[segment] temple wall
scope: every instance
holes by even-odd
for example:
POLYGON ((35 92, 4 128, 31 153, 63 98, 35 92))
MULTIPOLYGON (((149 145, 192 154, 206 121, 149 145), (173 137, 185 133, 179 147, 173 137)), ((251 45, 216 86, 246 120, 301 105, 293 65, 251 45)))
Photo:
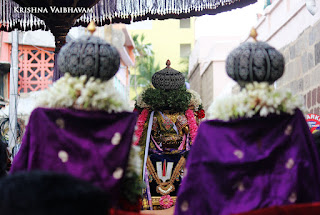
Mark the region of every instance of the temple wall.
MULTIPOLYGON (((308 113, 320 114, 320 27, 320 20, 319 1, 316 1, 317 7, 316 13, 312 15, 306 6, 306 1, 302 0, 278 0, 271 2, 273 3, 264 10, 264 15, 260 18, 255 26, 258 33, 258 40, 267 42, 272 46, 282 52, 285 58, 285 73, 282 78, 276 82, 276 87, 290 89, 294 94, 298 94, 304 97, 306 106, 308 113)), ((251 40, 248 36, 244 41, 249 41, 251 40)))
POLYGON ((276 82, 276 86, 280 88, 286 88, 291 90, 294 94, 298 94, 304 96, 308 113, 320 114, 320 20, 312 26, 304 30, 304 32, 294 41, 279 50, 285 55, 285 73, 283 77, 276 82))
POLYGON ((199 66, 195 68, 194 72, 190 74, 189 79, 190 84, 190 88, 194 90, 201 95, 201 81, 200 70, 200 66, 199 66))
POLYGON ((214 72, 213 64, 212 61, 201 77, 201 97, 203 102, 203 106, 205 110, 207 110, 213 100, 213 95, 214 91, 213 86, 214 86, 213 82, 214 82, 213 76, 214 72))

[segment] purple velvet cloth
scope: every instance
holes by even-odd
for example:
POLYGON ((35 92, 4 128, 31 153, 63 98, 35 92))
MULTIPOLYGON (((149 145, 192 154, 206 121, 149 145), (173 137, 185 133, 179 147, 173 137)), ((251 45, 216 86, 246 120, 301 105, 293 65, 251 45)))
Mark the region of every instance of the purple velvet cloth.
POLYGON ((194 144, 187 160, 187 173, 182 182, 178 195, 178 199, 175 210, 176 215, 188 214, 193 215, 228 215, 276 205, 320 201, 320 168, 318 155, 312 137, 302 113, 298 109, 294 115, 283 114, 279 115, 272 115, 264 118, 256 117, 249 119, 241 119, 225 122, 216 120, 206 121, 201 124, 194 144))
POLYGON ((67 109, 50 109, 38 108, 32 112, 20 150, 13 162, 11 173, 13 173, 24 170, 28 171, 33 170, 45 170, 66 173, 93 183, 114 195, 119 192, 119 188, 121 172, 122 169, 124 174, 127 166, 128 158, 137 117, 136 113, 131 113, 127 112, 110 114, 106 112, 87 111, 83 111, 67 109), (121 139, 119 144, 112 143, 111 141, 117 131, 121 134, 121 139), (67 160, 64 159, 67 152, 67 160))

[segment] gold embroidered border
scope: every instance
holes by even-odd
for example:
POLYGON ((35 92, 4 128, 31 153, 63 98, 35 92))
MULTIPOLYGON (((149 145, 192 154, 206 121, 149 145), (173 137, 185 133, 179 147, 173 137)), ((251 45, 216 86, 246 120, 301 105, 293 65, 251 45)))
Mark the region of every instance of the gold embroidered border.
POLYGON ((148 155, 147 160, 147 168, 149 172, 156 181, 157 184, 161 184, 161 182, 157 174, 151 161, 148 155))
MULTIPOLYGON (((185 162, 185 158, 182 156, 179 161, 174 170, 171 178, 170 179, 169 183, 173 183, 176 178, 179 174, 180 169, 184 166, 185 162)), ((156 181, 159 186, 161 183, 165 183, 166 182, 161 182, 159 178, 151 161, 148 155, 147 162, 147 168, 149 172, 150 172, 152 176, 156 181)))
POLYGON ((158 185, 156 189, 156 192, 162 194, 160 195, 164 195, 169 194, 164 191, 161 191, 161 189, 163 190, 167 190, 171 187, 173 188, 169 193, 174 191, 175 189, 174 185, 173 184, 180 172, 180 169, 184 166, 185 162, 185 158, 182 156, 179 161, 175 168, 169 181, 170 182, 161 182, 150 159, 148 155, 147 162, 147 168, 149 172, 152 176, 158 185))
MULTIPOLYGON (((159 206, 160 205, 159 201, 161 197, 152 197, 152 205, 155 206, 159 206)), ((177 197, 175 196, 171 196, 172 199, 175 205, 177 197)))
POLYGON ((176 179, 179 174, 180 170, 184 165, 186 160, 185 159, 182 155, 178 163, 175 168, 171 178, 170 182, 173 183, 175 179, 176 179))

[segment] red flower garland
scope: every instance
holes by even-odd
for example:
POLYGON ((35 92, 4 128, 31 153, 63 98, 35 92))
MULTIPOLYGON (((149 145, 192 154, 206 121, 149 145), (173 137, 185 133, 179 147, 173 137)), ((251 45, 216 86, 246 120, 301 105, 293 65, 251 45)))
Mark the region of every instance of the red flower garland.
POLYGON ((137 122, 137 127, 138 127, 134 134, 135 135, 137 139, 136 140, 133 144, 134 145, 139 145, 139 142, 143 132, 144 125, 147 119, 149 113, 148 109, 143 109, 143 110, 139 116, 137 122))
POLYGON ((205 116, 205 111, 202 109, 201 109, 196 112, 198 119, 203 119, 205 116))
POLYGON ((187 117, 190 133, 191 139, 192 143, 193 143, 197 133, 198 127, 196 123, 196 122, 193 110, 189 109, 185 112, 186 119, 187 117))

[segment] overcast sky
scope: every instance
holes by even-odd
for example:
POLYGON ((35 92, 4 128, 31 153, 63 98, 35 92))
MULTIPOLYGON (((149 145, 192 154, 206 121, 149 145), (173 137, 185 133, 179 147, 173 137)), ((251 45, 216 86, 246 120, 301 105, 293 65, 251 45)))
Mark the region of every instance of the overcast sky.
MULTIPOLYGON (((196 18, 195 29, 195 35, 196 39, 202 36, 233 36, 244 37, 249 34, 250 30, 257 22, 257 13, 263 13, 263 6, 265 0, 258 0, 257 4, 253 4, 246 7, 222 13, 215 15, 207 15, 196 18)), ((126 26, 129 30, 134 29, 152 29, 152 23, 149 19, 148 21, 136 22, 126 26)))
POLYGON ((207 15, 196 18, 195 32, 195 36, 197 40, 200 36, 237 36, 244 37, 249 34, 250 30, 257 22, 257 13, 263 13, 264 0, 258 0, 257 4, 253 4, 243 8, 230 11, 211 16, 207 15))

